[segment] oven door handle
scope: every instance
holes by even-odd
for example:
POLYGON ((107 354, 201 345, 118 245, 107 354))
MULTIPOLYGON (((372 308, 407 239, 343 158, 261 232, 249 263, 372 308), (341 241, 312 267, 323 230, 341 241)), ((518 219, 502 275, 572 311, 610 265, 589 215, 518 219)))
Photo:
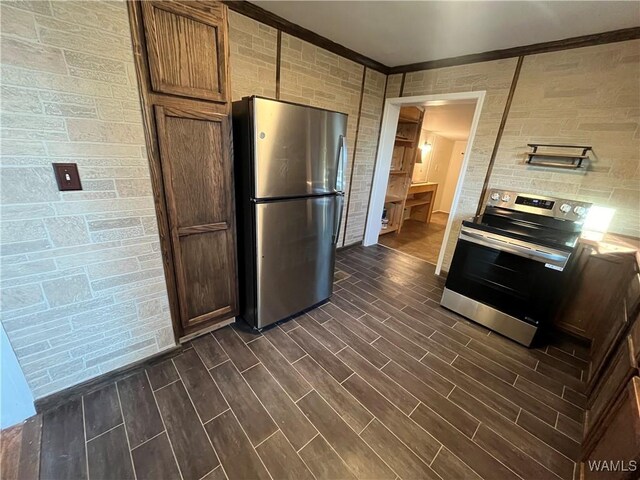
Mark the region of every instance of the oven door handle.
POLYGON ((513 243, 494 235, 490 237, 482 234, 470 231, 470 229, 462 228, 459 238, 466 241, 498 250, 510 253, 539 262, 555 266, 558 270, 563 270, 569 260, 570 254, 558 251, 540 250, 538 246, 531 248, 513 243))

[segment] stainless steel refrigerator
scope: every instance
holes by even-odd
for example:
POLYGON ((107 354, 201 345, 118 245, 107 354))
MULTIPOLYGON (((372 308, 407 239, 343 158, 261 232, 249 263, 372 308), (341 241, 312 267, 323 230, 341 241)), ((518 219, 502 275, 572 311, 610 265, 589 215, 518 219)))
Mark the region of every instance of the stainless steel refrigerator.
POLYGON ((332 293, 335 253, 342 215, 344 190, 344 169, 347 157, 346 144, 347 114, 253 96, 233 103, 233 122, 238 223, 239 257, 240 314, 248 324, 258 329, 291 316, 328 299, 332 293))

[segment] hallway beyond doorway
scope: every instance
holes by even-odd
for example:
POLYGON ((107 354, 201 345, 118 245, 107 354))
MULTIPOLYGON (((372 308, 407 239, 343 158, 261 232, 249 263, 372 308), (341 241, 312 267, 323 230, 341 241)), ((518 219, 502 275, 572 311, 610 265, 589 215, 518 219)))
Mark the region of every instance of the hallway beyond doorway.
POLYGON ((434 212, 432 216, 429 224, 409 219, 404 222, 402 230, 399 234, 391 234, 378 237, 378 243, 385 246, 416 257, 433 264, 437 264, 438 258, 448 219, 448 214, 443 212, 434 212))

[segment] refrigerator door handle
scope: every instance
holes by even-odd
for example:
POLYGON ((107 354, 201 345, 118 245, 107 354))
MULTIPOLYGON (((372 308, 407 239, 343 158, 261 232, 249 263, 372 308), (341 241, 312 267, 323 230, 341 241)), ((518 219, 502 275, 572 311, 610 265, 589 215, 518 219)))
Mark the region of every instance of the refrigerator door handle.
POLYGON ((347 148, 346 139, 344 135, 340 135, 340 148, 338 154, 336 172, 336 181, 335 192, 344 192, 344 173, 347 160, 348 157, 347 152, 347 148))
POLYGON ((334 230, 332 236, 332 244, 337 245, 339 235, 341 226, 343 209, 344 205, 344 196, 341 194, 336 195, 335 209, 334 230))

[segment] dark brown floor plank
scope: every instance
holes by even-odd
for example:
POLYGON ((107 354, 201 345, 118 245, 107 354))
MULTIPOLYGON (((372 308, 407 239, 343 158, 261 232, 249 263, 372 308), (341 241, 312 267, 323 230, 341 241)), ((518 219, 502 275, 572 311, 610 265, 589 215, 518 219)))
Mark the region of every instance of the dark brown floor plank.
POLYGON ((274 327, 264 332, 264 337, 267 338, 270 343, 291 363, 295 362, 307 353, 299 347, 283 330, 277 327, 274 327))
POLYGON ((285 320, 277 324, 277 328, 280 328, 282 331, 287 332, 296 328, 300 326, 299 325, 296 319, 292 318, 285 320))
POLYGON ((318 480, 334 480, 338 479, 353 480, 356 478, 339 456, 335 452, 319 434, 299 452, 300 456, 316 478, 318 480))
POLYGON ((506 398, 500 395, 480 381, 490 383, 490 380, 483 378, 476 379, 471 377, 436 357, 429 354, 421 361, 429 368, 480 400, 496 410, 513 421, 515 421, 520 410, 520 407, 506 398))
POLYGON ((194 405, 202 423, 205 423, 229 408, 225 400, 202 361, 193 348, 176 357, 173 360, 182 381, 194 405))
POLYGON ((147 379, 145 372, 140 372, 117 382, 117 386, 118 390, 127 433, 130 444, 130 448, 135 448, 143 442, 155 436, 164 430, 164 426, 157 407, 151 387, 147 379))
POLYGON ((181 382, 175 382, 155 392, 159 408, 167 430, 168 436, 174 451, 182 476, 184 480, 197 480, 217 466, 219 462, 208 440, 203 427, 189 398, 187 392, 181 382))
MULTIPOLYGON (((515 387, 542 402, 558 412, 562 413, 577 422, 583 422, 583 410, 579 407, 541 388, 524 378, 519 377, 515 383, 515 387)), ((554 424, 556 422, 546 422, 554 424)), ((532 409, 526 409, 530 411, 532 409)))
POLYGON ((389 468, 343 420, 331 408, 316 392, 312 392, 299 401, 298 404, 322 435, 332 446, 358 478, 384 478, 395 479, 396 475, 389 468))
POLYGON ((559 414, 556 426, 557 429, 572 439, 577 442, 581 442, 583 438, 583 426, 582 422, 577 422, 569 418, 562 414, 559 414))
POLYGON ((288 440, 297 451, 317 434, 316 430, 281 387, 263 366, 259 364, 244 372, 243 376, 288 440))
POLYGON ((284 436, 282 432, 277 432, 256 448, 257 451, 271 475, 275 479, 300 480, 315 480, 312 474, 284 436))
POLYGON ((581 370, 586 370, 589 366, 589 362, 579 358, 573 355, 553 346, 548 346, 546 352, 547 354, 573 366, 581 370))
POLYGON ((380 421, 419 457, 426 463, 430 463, 440 447, 440 443, 433 437, 395 407, 356 374, 347 380, 344 384, 345 388, 365 406, 380 421))
POLYGON ((332 318, 334 318, 319 306, 307 311, 306 313, 319 323, 322 324, 332 318))
POLYGON ((121 425, 87 442, 87 457, 89 476, 90 480, 105 480, 116 479, 120 480, 135 479, 125 432, 124 426, 121 425))
POLYGON ((235 332, 245 343, 249 343, 256 339, 261 337, 263 335, 261 333, 254 329, 241 319, 238 319, 231 327, 235 332))
POLYGON ((305 357, 294 364, 294 367, 299 371, 321 396, 340 416, 351 428, 358 432, 362 430, 373 418, 371 414, 348 392, 328 373, 316 362, 310 357, 305 357))
POLYGON ((459 458, 464 458, 466 463, 481 476, 485 478, 500 479, 517 479, 516 475, 484 450, 478 446, 429 408, 421 404, 411 415, 411 418, 428 431, 450 451, 459 458))
POLYGON ((562 394, 564 386, 561 382, 553 378, 546 376, 539 372, 501 353, 480 341, 474 339, 468 344, 467 348, 478 353, 487 359, 498 363, 507 369, 524 378, 549 391, 558 395, 562 394))
MULTIPOLYGON (((485 357, 477 352, 466 347, 461 346, 455 350, 461 358, 476 365, 496 377, 509 384, 513 384, 518 376, 517 374, 509 370, 502 365, 485 357)), ((448 343, 447 338, 440 334, 440 332, 436 332, 432 338, 437 342, 446 344, 448 343)), ((452 365, 457 366, 455 359, 452 365)))
POLYGON ((108 385, 88 394, 83 396, 86 435, 87 441, 113 428, 123 422, 118 395, 114 382, 108 385))
POLYGON ((336 307, 336 309, 343 313, 334 317, 335 322, 340 324, 347 328, 356 334, 361 338, 367 343, 370 343, 376 340, 380 335, 365 326, 355 318, 343 312, 336 307))
POLYGON ((394 471, 400 478, 413 479, 439 479, 439 476, 434 472, 421 460, 412 452, 378 420, 374 419, 365 429, 360 435, 363 439, 394 471))
POLYGON ((192 340, 193 346, 202 360, 207 369, 210 369, 224 362, 229 358, 216 339, 211 334, 207 334, 192 340))
POLYGON ((258 363, 258 360, 244 342, 230 326, 212 332, 214 336, 239 371, 243 371, 258 363))
POLYGON ((419 379, 392 361, 381 370, 410 392, 423 403, 429 406, 450 423, 470 438, 472 437, 478 426, 479 422, 474 417, 440 394, 424 383, 419 379))
POLYGON ((231 410, 229 410, 207 423, 205 427, 222 465, 229 480, 236 480, 259 479, 270 480, 271 478, 231 410))
POLYGON ((456 368, 466 374, 468 377, 477 379, 480 383, 494 392, 509 400, 514 404, 533 413, 539 418, 552 425, 555 424, 557 413, 551 406, 526 393, 510 384, 488 373, 478 366, 460 356, 454 363, 456 368))
MULTIPOLYGON (((171 359, 169 359, 146 368, 147 374, 151 385, 154 390, 156 390, 173 382, 179 379, 178 375, 171 359)), ((190 349, 186 351, 193 351, 190 349)))
POLYGON ((180 473, 169 442, 166 432, 164 432, 131 451, 137 480, 173 480, 179 477, 180 473))
POLYGON ((420 401, 401 386, 395 383, 393 379, 388 377, 349 347, 338 353, 338 357, 348 366, 394 405, 406 414, 410 414, 420 401))
POLYGON ((305 314, 305 318, 299 318, 298 323, 327 349, 335 354, 346 346, 341 340, 330 332, 308 315, 305 314))
POLYGON ((311 387, 304 379, 289 363, 268 340, 263 338, 250 343, 249 347, 292 399, 296 401, 310 391, 311 387))
POLYGON ((41 455, 40 462, 40 477, 44 479, 87 479, 84 429, 83 422, 82 403, 79 399, 71 401, 52 411, 43 414, 41 455))
POLYGON ((359 319, 364 325, 374 331, 417 360, 420 360, 427 352, 426 350, 389 327, 372 317, 366 315, 360 319, 359 319))
POLYGON ((558 370, 542 362, 540 362, 536 367, 536 371, 549 378, 553 378, 561 382, 566 386, 579 393, 583 393, 585 389, 585 383, 573 376, 564 372, 558 370))
POLYGON ((305 330, 300 328, 287 333, 290 337, 339 382, 343 381, 352 374, 352 370, 350 369, 334 355, 322 345, 310 334, 305 330))
POLYGON ((450 452, 450 451, 443 447, 440 451, 431 465, 431 468, 444 480, 452 479, 463 480, 483 480, 480 476, 461 460, 450 452))
POLYGON ((439 343, 407 326, 394 318, 390 318, 383 324, 423 348, 425 350, 437 356, 447 363, 451 363, 458 355, 456 352, 447 347, 443 344, 439 343))
POLYGON ((373 346, 385 355, 411 373, 443 396, 447 396, 454 386, 452 382, 432 370, 409 355, 386 339, 382 337, 373 343, 373 346))
POLYGON ((335 293, 332 295, 330 303, 334 304, 335 306, 344 311, 349 315, 354 318, 359 318, 366 313, 345 299, 345 298, 340 295, 340 292, 335 293))
POLYGON ((477 444, 524 479, 534 480, 545 479, 560 479, 557 476, 534 460, 521 450, 506 440, 483 424, 478 430, 473 439, 476 444, 477 444))
POLYGON ((562 396, 562 398, 575 405, 581 408, 585 408, 587 401, 587 397, 583 393, 579 393, 572 389, 567 387, 565 387, 562 392, 557 394, 562 396))
POLYGON ((374 365, 379 368, 385 365, 389 360, 388 358, 348 328, 343 325, 336 320, 332 319, 324 323, 322 326, 331 332, 374 365))
POLYGON ((211 374, 215 380, 218 387, 233 410, 239 421, 252 443, 256 445, 263 441, 276 431, 277 427, 247 383, 231 362, 226 362, 211 370, 211 374))
POLYGON ((226 473, 225 475, 224 470, 222 466, 218 466, 213 470, 203 477, 201 480, 227 480, 226 473))
POLYGON ((549 367, 558 371, 563 372, 577 379, 581 379, 582 369, 574 366, 566 362, 539 350, 531 349, 530 351, 533 356, 539 360, 539 362, 545 364, 549 367))
POLYGON ((533 415, 523 410, 517 420, 517 424, 558 451, 574 461, 578 460, 580 453, 580 444, 562 433, 553 427, 541 421, 533 415))
POLYGON ((569 479, 573 478, 574 463, 569 459, 552 448, 534 435, 487 406, 461 389, 456 388, 448 398, 467 411, 472 412, 481 422, 485 424, 495 432, 499 432, 501 436, 517 447, 524 451, 535 460, 557 475, 564 479, 569 479))
POLYGON ((337 294, 346 301, 353 305, 364 312, 368 315, 380 321, 383 321, 389 317, 389 314, 379 308, 374 304, 366 301, 360 297, 347 290, 345 290, 337 294))

